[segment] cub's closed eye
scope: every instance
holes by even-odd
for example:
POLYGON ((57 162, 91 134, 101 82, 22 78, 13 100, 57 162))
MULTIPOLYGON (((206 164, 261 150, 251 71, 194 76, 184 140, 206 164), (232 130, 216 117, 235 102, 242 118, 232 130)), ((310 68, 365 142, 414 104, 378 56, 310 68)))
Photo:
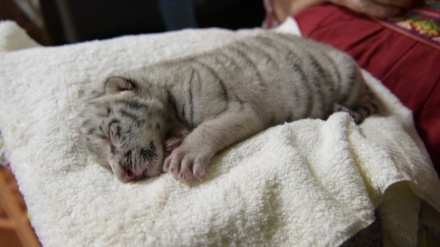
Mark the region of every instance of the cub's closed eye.
POLYGON ((156 151, 151 149, 146 148, 142 148, 140 152, 142 157, 146 160, 150 160, 157 156, 156 151))
POLYGON ((108 140, 110 149, 110 151, 113 155, 115 152, 115 147, 113 143, 111 138, 109 136, 108 140))

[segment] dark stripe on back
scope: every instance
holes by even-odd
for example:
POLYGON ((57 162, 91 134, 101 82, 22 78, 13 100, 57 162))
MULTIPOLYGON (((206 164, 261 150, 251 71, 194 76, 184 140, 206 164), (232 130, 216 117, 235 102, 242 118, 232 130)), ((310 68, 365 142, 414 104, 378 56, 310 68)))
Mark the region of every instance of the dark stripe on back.
MULTIPOLYGON (((290 51, 293 49, 289 46, 286 46, 285 44, 274 39, 276 37, 258 36, 256 38, 257 41, 262 43, 266 45, 267 48, 271 48, 275 50, 276 50, 275 53, 280 54, 287 50, 290 51)), ((292 43, 288 44, 291 45, 291 44, 292 43)))
MULTIPOLYGON (((307 114, 305 117, 310 117, 314 108, 319 111, 322 111, 324 106, 327 106, 328 104, 323 105, 327 99, 323 93, 322 86, 323 76, 325 77, 326 74, 325 71, 313 56, 315 50, 309 50, 314 48, 312 45, 308 46, 306 42, 311 42, 301 38, 297 38, 293 36, 288 36, 281 34, 275 34, 279 43, 278 45, 286 48, 286 52, 292 53, 294 51, 302 53, 300 55, 296 53, 296 56, 299 61, 298 65, 302 67, 307 73, 307 74, 303 71, 302 76, 306 78, 305 82, 306 82, 310 90, 310 95, 314 96, 315 92, 318 97, 312 97, 315 98, 309 102, 313 103, 311 104, 307 114), (314 69, 310 71, 310 66, 314 69), (316 104, 320 104, 317 108, 316 104)), ((330 108, 331 107, 327 107, 326 114, 330 108)), ((319 115, 323 112, 315 112, 319 115)), ((319 46, 315 49, 321 49, 319 46)))
MULTIPOLYGON (((260 74, 258 66, 254 63, 254 61, 247 56, 245 52, 240 49, 241 48, 245 48, 242 43, 237 44, 242 46, 240 47, 230 47, 231 50, 236 52, 246 63, 248 65, 253 68, 253 71, 257 77, 258 82, 259 82, 264 86, 266 86, 265 82, 261 74, 260 74)), ((253 52, 251 49, 249 52, 253 52)))
POLYGON ((302 98, 299 102, 301 105, 296 107, 304 109, 302 114, 297 117, 304 118, 310 116, 316 100, 316 96, 314 94, 314 90, 312 89, 310 80, 303 68, 310 66, 306 61, 308 60, 307 57, 310 56, 306 49, 301 49, 294 38, 284 39, 284 41, 288 40, 287 44, 281 40, 277 39, 280 37, 285 38, 285 35, 270 34, 275 36, 270 37, 264 36, 258 36, 257 38, 263 42, 268 44, 268 48, 269 47, 276 49, 278 54, 284 54, 284 61, 292 70, 296 78, 300 76, 299 81, 294 81, 293 84, 294 95, 300 94, 304 94, 302 98), (300 82, 302 86, 298 85, 300 82), (298 51, 301 54, 297 54, 298 51))
MULTIPOLYGON (((227 71, 232 73, 236 73, 238 71, 232 71, 225 65, 225 61, 220 60, 220 56, 222 56, 227 60, 232 62, 239 71, 241 68, 241 66, 236 61, 234 56, 230 56, 224 52, 221 52, 212 57, 216 60, 215 61, 222 64, 226 72, 227 71)), ((237 95, 234 91, 228 91, 229 94, 231 99, 233 99, 239 103, 242 109, 243 105, 243 100, 239 97, 238 93, 237 95)))
POLYGON ((212 67, 204 63, 199 59, 199 60, 193 62, 200 66, 206 69, 216 80, 220 89, 223 99, 227 102, 229 101, 229 95, 228 90, 224 81, 212 67))
POLYGON ((189 81, 188 89, 189 95, 189 119, 188 117, 189 122, 193 123, 194 104, 193 103, 193 91, 192 93, 193 88, 193 84, 192 82, 194 78, 195 70, 193 69, 191 73, 191 75, 189 81))
POLYGON ((293 89, 300 92, 293 92, 295 95, 296 93, 305 94, 299 102, 301 105, 297 107, 305 109, 299 117, 303 118, 311 116, 312 111, 315 107, 315 103, 320 103, 320 99, 315 94, 315 78, 304 71, 309 71, 308 67, 310 67, 310 54, 307 49, 303 49, 297 41, 293 38, 288 38, 284 35, 278 34, 271 34, 272 36, 257 36, 258 40, 266 43, 268 47, 275 49, 278 54, 284 54, 284 61, 295 73, 296 77, 300 77, 299 82, 295 81, 294 84, 293 89), (302 86, 298 85, 300 82, 302 86))
MULTIPOLYGON (((299 66, 299 65, 295 63, 291 65, 293 70, 299 75, 300 79, 301 84, 302 82, 303 88, 306 90, 302 90, 300 91, 309 94, 304 96, 302 101, 303 105, 299 106, 304 108, 304 111, 300 118, 304 118, 310 116, 314 104, 315 98, 315 97, 311 88, 307 80, 307 78, 304 72, 299 66)), ((297 89, 297 87, 294 88, 297 89)))
POLYGON ((270 61, 270 64, 275 66, 278 67, 278 63, 277 63, 276 59, 273 58, 270 53, 260 47, 262 45, 260 41, 262 40, 251 39, 247 40, 249 41, 253 44, 251 45, 245 42, 241 43, 249 49, 254 50, 258 50, 258 51, 266 61, 270 61))
MULTIPOLYGON (((312 84, 313 82, 317 89, 317 93, 319 94, 319 99, 321 99, 317 101, 321 104, 321 108, 322 110, 325 106, 329 109, 330 105, 330 101, 329 97, 333 96, 332 95, 325 91, 323 88, 328 81, 327 79, 329 77, 319 62, 311 55, 310 56, 311 66, 313 67, 312 76, 312 84), (313 73, 316 71, 318 73, 313 73)), ((326 108, 326 112, 329 110, 327 109, 326 108)))
POLYGON ((327 90, 331 91, 326 95, 329 97, 334 97, 337 86, 341 83, 340 81, 340 77, 337 71, 335 71, 336 77, 338 78, 334 78, 332 73, 330 72, 335 70, 336 66, 325 50, 320 50, 323 51, 318 53, 312 52, 311 51, 311 55, 312 63, 318 67, 319 72, 325 75, 325 85, 327 90), (319 59, 316 58, 319 56, 319 59))
POLYGON ((225 61, 226 60, 234 64, 234 66, 238 69, 242 68, 241 67, 238 62, 237 62, 235 57, 228 54, 223 50, 220 50, 223 52, 219 52, 216 56, 214 56, 217 61, 222 62, 219 58, 221 57, 219 56, 221 56, 225 57, 225 61))

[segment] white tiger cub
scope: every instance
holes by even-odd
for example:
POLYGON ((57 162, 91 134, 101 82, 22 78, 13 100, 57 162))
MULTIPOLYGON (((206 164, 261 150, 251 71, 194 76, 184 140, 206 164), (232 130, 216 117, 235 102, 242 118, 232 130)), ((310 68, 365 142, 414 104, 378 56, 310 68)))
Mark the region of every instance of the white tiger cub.
POLYGON ((304 118, 327 118, 333 111, 348 111, 358 123, 368 115, 378 111, 378 105, 366 85, 355 61, 348 55, 328 46, 303 38, 291 35, 271 32, 263 32, 255 36, 245 38, 209 52, 153 65, 143 69, 108 78, 102 85, 102 92, 96 92, 87 101, 81 115, 80 132, 88 149, 104 167, 109 167, 120 181, 125 182, 160 175, 162 170, 173 174, 176 179, 186 182, 202 178, 212 157, 223 149, 271 126, 304 118))

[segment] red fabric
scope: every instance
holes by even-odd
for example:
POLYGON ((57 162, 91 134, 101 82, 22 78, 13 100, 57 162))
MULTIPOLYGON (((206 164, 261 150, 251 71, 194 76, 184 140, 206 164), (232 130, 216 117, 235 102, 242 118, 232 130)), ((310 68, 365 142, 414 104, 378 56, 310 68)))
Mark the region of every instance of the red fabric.
POLYGON ((329 4, 325 4, 309 8, 295 17, 304 36, 329 44, 351 54, 358 62, 360 66, 368 71, 383 82, 407 107, 413 111, 415 123, 420 135, 427 147, 438 173, 440 172, 440 50, 431 47, 385 27, 378 22, 340 7, 329 4))

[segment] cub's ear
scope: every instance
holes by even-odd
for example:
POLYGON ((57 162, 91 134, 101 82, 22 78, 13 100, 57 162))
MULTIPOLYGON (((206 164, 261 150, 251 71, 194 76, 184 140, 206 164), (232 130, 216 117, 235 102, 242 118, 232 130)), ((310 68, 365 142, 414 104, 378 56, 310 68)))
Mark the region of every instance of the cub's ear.
POLYGON ((134 91, 137 87, 137 86, 133 81, 119 77, 110 77, 105 83, 105 91, 107 94, 111 94, 118 93, 124 91, 134 91))

